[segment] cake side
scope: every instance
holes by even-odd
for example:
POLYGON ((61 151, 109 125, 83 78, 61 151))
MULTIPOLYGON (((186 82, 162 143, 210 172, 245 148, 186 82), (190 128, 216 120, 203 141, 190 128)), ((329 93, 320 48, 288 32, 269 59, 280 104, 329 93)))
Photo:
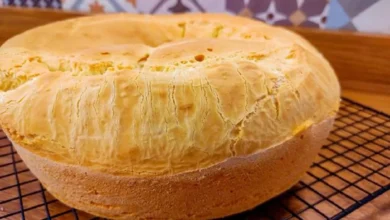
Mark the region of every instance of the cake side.
POLYGON ((207 168, 191 172, 159 177, 139 177, 121 176, 95 171, 87 167, 60 163, 40 156, 16 144, 14 145, 21 157, 30 169, 39 179, 49 192, 66 205, 100 216, 115 219, 209 219, 222 217, 250 209, 285 191, 296 183, 302 177, 314 160, 333 125, 333 118, 329 118, 318 124, 313 125, 285 142, 273 147, 265 149, 252 155, 231 158, 207 168))

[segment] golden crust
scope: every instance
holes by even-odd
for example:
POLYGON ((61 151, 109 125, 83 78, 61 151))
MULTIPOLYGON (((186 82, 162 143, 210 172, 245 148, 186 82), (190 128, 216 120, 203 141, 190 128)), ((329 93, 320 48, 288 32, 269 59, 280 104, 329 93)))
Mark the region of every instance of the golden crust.
POLYGON ((55 197, 66 204, 99 216, 116 219, 213 219, 248 210, 285 191, 297 182, 302 177, 317 155, 322 143, 328 135, 333 123, 333 117, 312 126, 281 144, 260 151, 252 155, 231 158, 207 168, 195 171, 168 176, 152 177, 137 177, 113 175, 92 170, 86 166, 69 165, 42 157, 16 144, 14 145, 23 160, 31 170, 55 197))
POLYGON ((0 49, 0 92, 0 124, 15 143, 41 157, 75 166, 80 166, 101 172, 132 176, 159 176, 194 171, 212 166, 232 157, 250 155, 279 144, 292 137, 298 132, 335 114, 339 104, 340 88, 333 70, 326 60, 303 38, 284 29, 269 26, 253 20, 225 15, 196 14, 192 15, 152 16, 122 14, 87 17, 58 22, 30 30, 7 41, 0 49))

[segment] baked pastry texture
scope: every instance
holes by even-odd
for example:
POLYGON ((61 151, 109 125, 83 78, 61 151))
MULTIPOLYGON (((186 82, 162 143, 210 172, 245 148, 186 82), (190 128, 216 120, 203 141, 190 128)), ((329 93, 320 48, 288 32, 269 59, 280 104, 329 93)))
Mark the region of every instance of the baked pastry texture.
POLYGON ((338 80, 332 68, 323 56, 309 43, 300 36, 282 28, 274 27, 250 19, 219 14, 149 15, 112 14, 78 18, 53 23, 27 31, 8 40, 0 49, 0 124, 27 165, 51 193, 65 204, 101 216, 120 219, 145 218, 201 219, 222 217, 249 209, 277 195, 295 184, 309 167, 332 127, 333 119, 339 107, 340 91, 338 80))

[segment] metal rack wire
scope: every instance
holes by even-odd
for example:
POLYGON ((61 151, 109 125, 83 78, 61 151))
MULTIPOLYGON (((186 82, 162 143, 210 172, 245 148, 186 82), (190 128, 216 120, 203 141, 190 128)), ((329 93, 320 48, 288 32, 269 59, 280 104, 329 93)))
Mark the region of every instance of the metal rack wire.
MULTIPOLYGON (((340 219, 382 194, 390 189, 390 116, 344 98, 333 130, 317 159, 305 177, 294 187, 280 196, 250 211, 229 217, 229 219, 340 219)), ((100 219, 83 212, 65 206, 48 193, 26 167, 3 133, 1 131, 0 136, 0 219, 100 219)))

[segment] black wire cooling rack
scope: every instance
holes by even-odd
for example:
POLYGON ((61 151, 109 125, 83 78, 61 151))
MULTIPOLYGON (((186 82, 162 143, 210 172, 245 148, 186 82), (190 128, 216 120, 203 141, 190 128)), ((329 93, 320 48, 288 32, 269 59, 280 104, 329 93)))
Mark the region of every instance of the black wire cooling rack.
MULTIPOLYGON (((340 219, 382 194, 388 191, 390 187, 390 116, 344 98, 333 130, 317 159, 303 179, 294 187, 280 196, 250 211, 227 218, 229 219, 340 219)), ((100 219, 82 212, 68 207, 62 204, 48 193, 23 163, 14 148, 1 131, 0 136, 0 219, 100 219)))

